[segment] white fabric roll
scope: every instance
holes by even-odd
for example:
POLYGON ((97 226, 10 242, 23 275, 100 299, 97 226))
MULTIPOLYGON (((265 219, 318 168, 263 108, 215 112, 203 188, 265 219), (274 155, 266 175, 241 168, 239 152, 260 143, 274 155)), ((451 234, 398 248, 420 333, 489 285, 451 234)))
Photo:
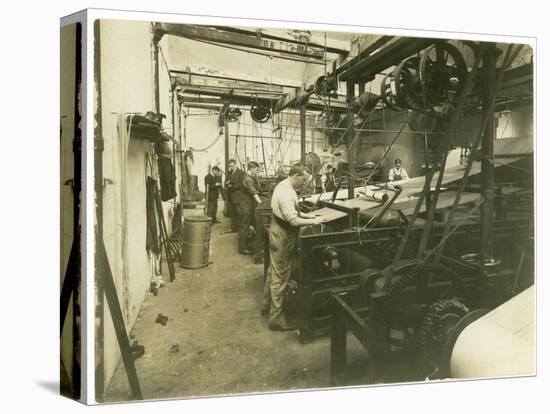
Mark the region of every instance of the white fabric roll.
POLYGON ((451 358, 451 378, 471 378, 513 376, 531 375, 535 374, 535 339, 534 330, 535 312, 534 301, 535 289, 531 287, 465 328, 455 344, 451 358))

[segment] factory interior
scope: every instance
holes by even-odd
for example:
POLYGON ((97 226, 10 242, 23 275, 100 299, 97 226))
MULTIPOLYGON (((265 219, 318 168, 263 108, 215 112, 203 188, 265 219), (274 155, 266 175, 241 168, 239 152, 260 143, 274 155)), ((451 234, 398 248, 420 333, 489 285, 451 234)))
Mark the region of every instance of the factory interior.
MULTIPOLYGON (((95 386, 97 400, 107 402, 273 392, 364 385, 528 375, 535 373, 533 48, 529 44, 328 31, 112 20, 94 21, 95 248, 96 277, 95 386)), ((73 387, 78 367, 73 356, 76 295, 68 309, 62 349, 65 387, 73 387)), ((67 162, 60 179, 72 175, 74 132, 70 126, 61 132, 61 151, 67 162)), ((73 239, 73 216, 68 214, 62 236, 62 263, 68 263, 73 239)), ((70 55, 80 34, 68 27, 60 42, 70 55)), ((61 101, 66 126, 77 119, 73 100, 61 101)), ((70 207, 77 191, 62 187, 61 201, 70 207)))

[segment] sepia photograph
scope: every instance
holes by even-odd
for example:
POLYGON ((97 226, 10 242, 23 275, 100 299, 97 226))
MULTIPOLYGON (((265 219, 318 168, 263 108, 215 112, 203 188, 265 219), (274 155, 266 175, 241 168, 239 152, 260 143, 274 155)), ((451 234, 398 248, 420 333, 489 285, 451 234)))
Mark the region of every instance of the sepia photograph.
MULTIPOLYGON (((95 400, 101 403, 246 394, 536 375, 535 333, 534 40, 525 37, 521 42, 448 32, 448 37, 414 37, 365 27, 351 33, 337 26, 279 23, 262 26, 213 23, 99 19, 89 21, 93 102, 93 171, 92 215, 94 222, 94 278, 93 291, 95 400)), ((78 286, 73 279, 71 306, 66 298, 68 352, 61 370, 69 390, 80 373, 71 356, 78 341, 78 286)), ((68 118, 62 119, 62 152, 69 155, 79 136, 74 72, 67 84, 68 118)), ((70 260, 71 240, 79 238, 78 213, 66 217, 68 227, 62 231, 63 264, 70 260)), ((74 55, 79 46, 76 24, 61 44, 74 55)), ((68 184, 62 196, 66 203, 78 203, 78 188, 68 184)), ((74 159, 64 157, 69 169, 74 159)))

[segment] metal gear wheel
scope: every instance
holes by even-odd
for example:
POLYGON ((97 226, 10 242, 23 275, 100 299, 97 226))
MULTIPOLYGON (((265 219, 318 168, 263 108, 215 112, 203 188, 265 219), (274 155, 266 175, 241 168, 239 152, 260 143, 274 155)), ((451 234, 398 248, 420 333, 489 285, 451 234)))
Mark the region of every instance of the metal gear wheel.
POLYGON ((430 377, 443 377, 447 375, 445 367, 449 364, 445 360, 446 352, 446 346, 448 339, 453 333, 455 328, 459 322, 469 311, 467 307, 457 299, 445 299, 434 303, 430 305, 416 332, 416 341, 418 345, 418 350, 421 360, 430 373, 430 377))

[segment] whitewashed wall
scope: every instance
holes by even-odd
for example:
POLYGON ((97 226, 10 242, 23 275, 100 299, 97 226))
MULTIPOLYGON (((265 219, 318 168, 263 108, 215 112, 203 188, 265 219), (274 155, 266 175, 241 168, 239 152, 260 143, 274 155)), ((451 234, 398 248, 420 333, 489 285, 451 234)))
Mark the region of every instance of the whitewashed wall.
MULTIPOLYGON (((150 149, 147 143, 139 141, 131 141, 126 148, 121 141, 117 128, 117 118, 119 113, 142 113, 154 109, 153 74, 150 24, 145 22, 102 20, 101 25, 101 65, 103 134, 105 141, 104 158, 104 176, 113 182, 106 185, 104 191, 104 239, 128 331, 133 326, 146 294, 152 274, 152 259, 146 254, 145 243, 146 230, 145 221, 145 153, 150 149)), ((105 309, 105 383, 108 383, 120 358, 119 350, 107 303, 105 309)))

